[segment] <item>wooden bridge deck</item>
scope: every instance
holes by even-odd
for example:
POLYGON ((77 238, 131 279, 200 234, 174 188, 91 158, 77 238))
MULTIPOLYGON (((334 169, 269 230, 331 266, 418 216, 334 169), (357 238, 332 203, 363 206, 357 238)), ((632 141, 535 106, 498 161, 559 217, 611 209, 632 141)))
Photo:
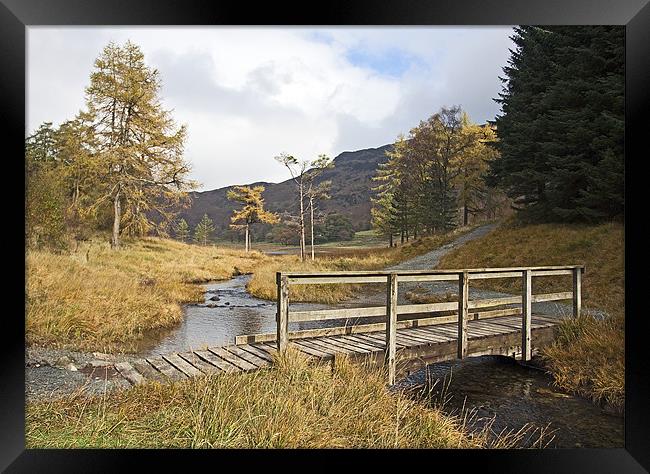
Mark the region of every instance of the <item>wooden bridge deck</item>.
MULTIPOLYGON (((270 367, 277 352, 276 342, 253 342, 244 344, 175 353, 115 364, 116 369, 132 384, 139 384, 148 380, 165 381, 181 380, 210 373, 227 373, 248 372, 270 367)), ((429 363, 456 358, 457 354, 458 322, 398 329, 396 340, 398 372, 408 372, 429 363)), ((386 346, 386 331, 369 332, 296 339, 291 339, 289 345, 313 360, 333 360, 335 356, 344 355, 354 359, 383 363, 386 346)), ((474 356, 491 354, 521 357, 522 316, 513 315, 480 320, 469 320, 467 324, 467 356, 474 356)), ((531 318, 531 333, 534 352, 552 341, 554 327, 561 321, 559 316, 533 314, 531 318)))

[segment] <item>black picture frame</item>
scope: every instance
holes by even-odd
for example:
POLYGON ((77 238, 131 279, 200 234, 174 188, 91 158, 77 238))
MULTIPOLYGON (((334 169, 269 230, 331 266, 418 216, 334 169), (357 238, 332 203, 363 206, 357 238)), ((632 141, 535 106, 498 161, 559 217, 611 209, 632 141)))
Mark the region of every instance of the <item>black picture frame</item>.
MULTIPOLYGON (((342 466, 360 459, 383 465, 395 460, 401 469, 415 469, 414 463, 423 463, 424 468, 474 468, 489 472, 647 472, 650 468, 648 361, 645 351, 647 332, 639 296, 644 294, 640 248, 643 243, 643 192, 635 194, 645 177, 640 168, 648 147, 642 148, 642 141, 650 132, 650 9, 649 0, 482 0, 428 1, 424 0, 334 1, 299 6, 269 2, 253 6, 247 2, 225 2, 188 0, 0 0, 0 117, 3 122, 3 164, 10 164, 18 169, 4 172, 5 185, 16 184, 24 189, 24 182, 16 178, 24 169, 26 27, 36 25, 408 25, 625 24, 626 32, 626 216, 625 220, 626 328, 626 368, 625 447, 620 449, 508 450, 365 451, 362 459, 358 451, 321 451, 322 458, 317 467, 342 466)), ((233 452, 126 450, 25 450, 25 327, 16 310, 5 309, 3 355, 0 365, 1 426, 0 435, 0 467, 8 472, 108 472, 136 467, 136 462, 150 470, 169 466, 170 457, 186 462, 204 461, 211 469, 227 468, 225 461, 259 460, 272 468, 302 460, 298 467, 302 469, 313 463, 313 454, 302 451, 233 452)), ((24 237, 18 231, 24 223, 24 212, 14 200, 5 200, 5 207, 16 210, 11 221, 5 221, 5 237, 13 235, 12 249, 24 244, 24 237)), ((13 269, 5 291, 5 300, 19 300, 25 286, 13 269)), ((17 255, 17 267, 24 270, 25 260, 17 255)))

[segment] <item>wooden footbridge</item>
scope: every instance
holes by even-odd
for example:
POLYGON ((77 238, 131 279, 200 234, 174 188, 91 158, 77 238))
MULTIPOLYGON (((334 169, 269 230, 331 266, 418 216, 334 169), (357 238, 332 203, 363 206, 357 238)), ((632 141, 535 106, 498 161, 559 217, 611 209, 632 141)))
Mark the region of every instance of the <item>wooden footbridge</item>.
POLYGON ((572 317, 579 316, 581 309, 581 282, 584 266, 557 266, 467 269, 459 270, 314 273, 277 273, 277 294, 276 333, 237 336, 235 345, 176 353, 116 364, 116 369, 134 385, 149 380, 179 380, 214 372, 247 372, 272 366, 275 356, 291 346, 315 361, 333 361, 335 357, 345 355, 353 360, 388 366, 388 384, 394 384, 398 373, 408 373, 427 364, 455 358, 485 355, 505 355, 528 361, 536 351, 553 342, 555 329, 563 316, 556 314, 532 314, 532 303, 553 301, 572 300, 572 317), (381 306, 303 311, 290 311, 289 290, 291 285, 356 284, 363 283, 386 284, 386 304, 381 306), (405 282, 458 282, 458 301, 438 303, 398 305, 398 285, 405 282), (519 279, 522 284, 521 296, 471 300, 469 296, 470 282, 498 278, 519 279), (572 274, 572 290, 565 292, 532 295, 532 278, 572 274), (342 325, 351 320, 355 322, 366 318, 379 318, 384 321, 367 324, 350 324, 316 329, 289 331, 289 322, 340 320, 342 325))

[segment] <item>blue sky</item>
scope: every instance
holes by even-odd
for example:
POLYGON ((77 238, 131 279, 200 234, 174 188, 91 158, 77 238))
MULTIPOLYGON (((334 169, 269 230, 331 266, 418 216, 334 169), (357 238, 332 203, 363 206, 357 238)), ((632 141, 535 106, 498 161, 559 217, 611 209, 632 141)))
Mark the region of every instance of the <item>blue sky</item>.
POLYGON ((502 88, 498 77, 510 54, 512 27, 299 28, 179 27, 117 27, 27 27, 27 134, 44 121, 60 122, 73 117, 84 105, 84 94, 95 59, 109 41, 122 43, 128 39, 141 46, 147 63, 160 71, 163 84, 161 94, 165 108, 172 109, 175 120, 189 127, 185 155, 193 168, 192 177, 202 183, 203 190, 258 181, 283 181, 287 174, 272 158, 283 151, 305 159, 313 159, 323 152, 333 157, 344 151, 383 146, 444 106, 461 105, 477 123, 493 119, 500 109, 493 100, 502 88))

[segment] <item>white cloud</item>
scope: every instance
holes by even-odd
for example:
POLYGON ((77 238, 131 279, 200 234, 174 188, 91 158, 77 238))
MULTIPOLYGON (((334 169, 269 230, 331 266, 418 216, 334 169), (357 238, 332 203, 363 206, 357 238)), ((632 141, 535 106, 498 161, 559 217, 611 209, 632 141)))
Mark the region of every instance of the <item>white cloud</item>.
POLYGON ((188 125, 186 157, 193 167, 192 177, 203 183, 203 190, 256 181, 281 181, 288 177, 272 157, 284 151, 308 160, 323 152, 335 157, 339 152, 384 145, 445 105, 462 104, 476 122, 492 119, 499 108, 492 100, 500 90, 499 74, 508 57, 510 28, 332 28, 315 30, 303 28, 74 28, 28 27, 28 48, 27 133, 44 121, 60 122, 75 115, 84 105, 84 93, 95 58, 107 42, 131 40, 142 47, 147 62, 160 70, 163 83, 162 94, 165 106, 173 109, 177 121, 188 125))

